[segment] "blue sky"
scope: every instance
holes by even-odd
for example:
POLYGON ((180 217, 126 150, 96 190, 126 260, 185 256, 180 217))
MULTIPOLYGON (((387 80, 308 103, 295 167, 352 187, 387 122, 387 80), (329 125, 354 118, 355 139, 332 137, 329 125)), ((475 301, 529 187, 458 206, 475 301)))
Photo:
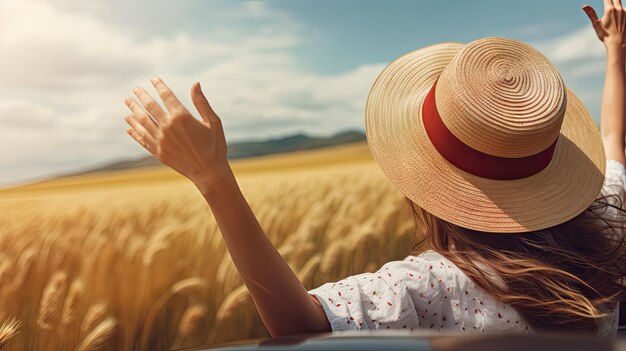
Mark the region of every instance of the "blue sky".
MULTIPOLYGON (((566 83, 585 103, 596 120, 599 116, 604 69, 603 46, 596 38, 578 1, 454 1, 290 0, 272 1, 180 0, 176 1, 64 0, 0 0, 0 139, 0 161, 5 166, 0 175, 0 186, 24 182, 59 173, 84 169, 114 160, 141 157, 148 153, 126 135, 123 117, 127 113, 122 101, 136 84, 148 87, 151 75, 162 76, 193 112, 188 96, 189 86, 196 80, 200 81, 215 109, 222 118, 228 142, 273 137, 299 132, 324 136, 348 128, 362 129, 365 98, 373 81, 385 65, 400 55, 420 47, 444 41, 466 42, 486 36, 503 36, 527 41, 539 49, 557 65, 566 83)), ((602 0, 588 1, 602 16, 602 0)))
POLYGON ((277 1, 272 4, 289 12, 304 27, 316 30, 304 33, 305 45, 296 53, 296 57, 308 68, 320 72, 331 73, 345 70, 365 62, 375 63, 391 61, 396 57, 416 48, 445 41, 467 42, 485 36, 501 36, 527 40, 543 40, 556 37, 587 24, 585 15, 573 1, 375 1, 277 1))

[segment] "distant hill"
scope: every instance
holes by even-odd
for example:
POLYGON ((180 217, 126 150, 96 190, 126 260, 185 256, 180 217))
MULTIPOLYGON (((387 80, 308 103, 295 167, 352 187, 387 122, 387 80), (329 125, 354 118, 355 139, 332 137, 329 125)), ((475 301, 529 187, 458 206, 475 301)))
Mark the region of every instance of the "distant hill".
MULTIPOLYGON (((361 131, 357 130, 347 130, 328 137, 317 137, 311 136, 301 133, 285 137, 262 140, 255 140, 233 143, 228 145, 228 159, 239 159, 272 154, 286 152, 320 148, 362 141, 366 140, 365 134, 361 131)), ((119 161, 83 171, 56 176, 55 178, 101 172, 127 169, 158 166, 162 165, 157 159, 152 156, 147 156, 139 159, 119 161)))

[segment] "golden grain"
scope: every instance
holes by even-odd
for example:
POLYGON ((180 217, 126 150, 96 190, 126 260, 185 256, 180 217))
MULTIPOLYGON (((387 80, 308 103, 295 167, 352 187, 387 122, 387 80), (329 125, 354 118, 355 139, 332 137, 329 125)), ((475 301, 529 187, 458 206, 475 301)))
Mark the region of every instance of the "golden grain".
POLYGON ((190 336, 197 328, 199 323, 206 315, 207 310, 205 306, 196 304, 191 306, 186 309, 180 321, 179 326, 179 333, 181 337, 186 338, 190 336))
POLYGON ((71 323, 77 319, 78 313, 79 305, 85 293, 85 287, 84 282, 80 279, 75 279, 72 284, 65 300, 61 321, 66 325, 71 323))
MULTIPOLYGON (((187 347, 197 346, 206 338, 210 343, 268 336, 251 298, 229 254, 209 207, 193 185, 175 172, 162 167, 61 179, 8 191, 0 191, 0 311, 9 311, 24 321, 21 330, 3 350, 85 350, 101 348, 120 350, 167 350, 174 344, 187 347)), ((404 198, 389 183, 373 161, 365 142, 336 148, 259 158, 232 163, 238 182, 268 236, 301 280, 311 288, 318 284, 379 267, 382 262, 403 257, 409 249, 398 243, 407 235, 412 221, 405 209, 404 198)))
POLYGON ((90 306, 85 316, 81 325, 81 332, 88 332, 92 330, 96 324, 100 322, 106 315, 108 310, 108 306, 106 302, 100 301, 90 306))
POLYGON ((223 320, 231 316, 237 310, 237 306, 239 305, 250 297, 248 289, 245 285, 242 285, 230 293, 222 303, 219 308, 216 315, 216 319, 219 321, 223 320))
POLYGON ((67 274, 63 271, 59 271, 54 273, 43 293, 40 304, 39 315, 37 322, 39 326, 45 329, 52 329, 55 322, 59 319, 62 306, 62 300, 66 290, 66 282, 67 274))
POLYGON ((109 317, 100 323, 89 333, 78 347, 76 351, 91 351, 100 350, 105 342, 109 339, 114 332, 117 327, 117 323, 114 318, 109 317))
POLYGON ((3 349, 19 332, 20 328, 22 324, 20 320, 14 317, 9 318, 4 320, 0 327, 0 349, 3 349))

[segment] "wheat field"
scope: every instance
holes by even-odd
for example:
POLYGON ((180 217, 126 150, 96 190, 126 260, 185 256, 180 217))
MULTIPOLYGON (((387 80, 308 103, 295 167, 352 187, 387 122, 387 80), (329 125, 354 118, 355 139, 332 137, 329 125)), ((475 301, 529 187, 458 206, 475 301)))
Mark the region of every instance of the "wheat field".
MULTIPOLYGON (((0 350, 168 350, 269 336, 230 258, 209 207, 190 181, 163 167, 69 177, 26 186, 0 190, 0 350)), ((268 156, 231 162, 240 187, 268 236, 308 289, 354 274, 376 271, 386 261, 405 258, 414 240, 412 220, 406 200, 388 181, 371 157, 365 142, 329 148, 268 156)))

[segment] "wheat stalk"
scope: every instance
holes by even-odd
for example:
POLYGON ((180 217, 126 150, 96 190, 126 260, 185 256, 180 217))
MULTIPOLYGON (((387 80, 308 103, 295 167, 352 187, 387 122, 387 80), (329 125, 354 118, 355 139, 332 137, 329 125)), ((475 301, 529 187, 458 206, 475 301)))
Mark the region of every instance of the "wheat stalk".
POLYGON ((320 264, 320 272, 323 276, 327 277, 335 274, 338 269, 338 265, 341 259, 342 255, 344 255, 346 250, 346 245, 342 241, 338 241, 333 243, 328 247, 326 249, 324 255, 320 264))
POLYGON ((298 274, 298 278, 303 284, 307 284, 311 279, 318 269, 321 262, 321 254, 316 254, 308 260, 306 264, 303 267, 298 274))
POLYGON ((169 247, 168 243, 164 241, 158 240, 159 241, 154 241, 149 244, 145 250, 143 254, 142 259, 143 265, 147 267, 151 265, 154 258, 159 252, 163 251, 169 247))
POLYGON ((245 284, 243 284, 230 293, 224 300, 217 311, 216 318, 218 322, 222 321, 233 314, 233 312, 239 304, 246 300, 249 296, 249 292, 245 284))
POLYGON ((85 286, 83 281, 79 279, 73 281, 72 285, 71 285, 67 296, 65 300, 61 321, 62 321, 62 324, 67 325, 76 320, 78 316, 78 310, 80 302, 85 293, 85 286))
POLYGON ((60 311, 62 299, 66 289, 66 280, 67 274, 63 271, 57 271, 51 278, 43 293, 40 304, 39 317, 37 321, 37 324, 44 329, 52 329, 54 323, 58 318, 58 312, 60 311))
POLYGON ((81 325, 81 331, 86 332, 91 331, 97 323, 103 319, 106 314, 108 310, 108 306, 106 302, 100 301, 90 306, 85 316, 81 325))
POLYGON ((146 346, 154 321, 158 313, 172 297, 181 294, 187 294, 199 289, 204 289, 207 285, 206 280, 198 277, 193 277, 181 280, 172 285, 157 301, 150 310, 146 319, 146 324, 145 324, 141 334, 141 345, 146 346))
POLYGON ((206 315, 207 309, 202 305, 196 304, 187 308, 181 318, 179 325, 179 334, 182 338, 186 338, 190 336, 197 328, 199 323, 206 315))
POLYGON ((110 316, 100 323, 84 338, 82 342, 77 349, 77 351, 93 351, 101 349, 103 345, 110 337, 113 333, 117 327, 117 323, 115 319, 110 316))
POLYGON ((0 327, 0 350, 11 341, 19 332, 20 327, 22 326, 22 322, 18 319, 14 317, 10 317, 4 321, 0 327))
MULTIPOLYGON (((7 280, 4 278, 6 274, 7 276, 11 266, 11 260, 6 256, 1 254, 0 259, 0 282, 7 280)), ((2 298, 3 294, 3 284, 0 284, 0 298, 2 298)))
POLYGON ((32 248, 28 248, 22 252, 18 259, 17 263, 17 267, 19 268, 18 272, 11 283, 10 287, 7 287, 7 292, 13 292, 19 290, 22 286, 26 276, 30 269, 36 257, 36 250, 32 248))
POLYGON ((167 300, 172 296, 178 294, 184 294, 192 292, 199 289, 204 289, 207 285, 206 280, 198 277, 193 277, 181 280, 172 285, 165 295, 167 300))

